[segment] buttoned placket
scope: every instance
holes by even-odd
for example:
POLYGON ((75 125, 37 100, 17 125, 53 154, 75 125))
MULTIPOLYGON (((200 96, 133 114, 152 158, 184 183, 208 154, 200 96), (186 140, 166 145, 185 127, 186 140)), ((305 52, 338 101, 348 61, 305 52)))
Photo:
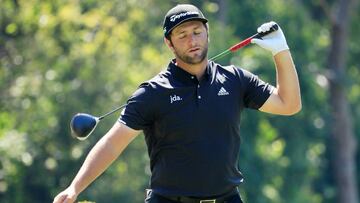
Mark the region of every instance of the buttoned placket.
POLYGON ((209 68, 211 67, 207 67, 206 72, 203 78, 202 78, 200 82, 195 75, 192 75, 185 71, 179 67, 175 67, 177 66, 173 63, 172 62, 169 66, 169 70, 175 74, 175 76, 179 78, 179 80, 182 80, 182 82, 189 84, 188 82, 191 81, 190 83, 192 83, 195 93, 194 97, 195 95, 194 102, 195 100, 197 106, 204 102, 205 95, 204 88, 203 90, 205 84, 209 81, 209 77, 211 77, 211 74, 209 68))
POLYGON ((193 80, 196 85, 196 95, 195 95, 196 97, 197 105, 200 105, 201 104, 203 99, 204 99, 202 93, 201 88, 205 81, 205 79, 203 79, 200 81, 199 82, 195 76, 191 76, 191 80, 193 80))
POLYGON ((198 99, 201 99, 200 90, 200 82, 197 86, 198 99))

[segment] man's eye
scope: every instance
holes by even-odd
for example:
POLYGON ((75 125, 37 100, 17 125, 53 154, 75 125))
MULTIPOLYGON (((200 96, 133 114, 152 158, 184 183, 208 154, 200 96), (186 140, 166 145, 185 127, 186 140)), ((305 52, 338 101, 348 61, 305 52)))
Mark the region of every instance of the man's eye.
POLYGON ((179 37, 179 39, 183 39, 187 36, 184 34, 180 34, 179 37))
POLYGON ((201 34, 201 31, 195 31, 194 34, 197 35, 201 34))

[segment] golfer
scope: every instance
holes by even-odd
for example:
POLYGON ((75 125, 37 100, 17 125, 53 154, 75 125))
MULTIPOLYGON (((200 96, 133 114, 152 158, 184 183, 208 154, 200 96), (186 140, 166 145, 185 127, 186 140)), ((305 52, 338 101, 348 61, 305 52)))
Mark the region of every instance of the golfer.
MULTIPOLYGON (((165 43, 173 53, 175 58, 169 62, 167 69, 148 81, 141 84, 128 101, 126 107, 122 112, 118 122, 102 137, 89 153, 85 161, 70 186, 55 197, 54 203, 72 203, 82 191, 102 173, 106 170, 109 166, 122 152, 126 147, 142 130, 144 133, 150 159, 151 177, 149 188, 146 193, 145 203, 242 203, 237 187, 244 180, 238 168, 238 157, 240 142, 240 117, 243 109, 249 108, 273 114, 290 115, 297 113, 301 108, 301 99, 298 78, 287 43, 281 28, 260 39, 253 39, 252 42, 271 52, 276 66, 276 87, 266 83, 250 72, 232 65, 224 66, 208 60, 207 56, 209 37, 208 21, 199 9, 192 5, 186 4, 180 4, 169 10, 165 17, 163 27, 165 43)), ((258 28, 258 32, 266 32, 276 23, 270 22, 262 25, 258 28)))

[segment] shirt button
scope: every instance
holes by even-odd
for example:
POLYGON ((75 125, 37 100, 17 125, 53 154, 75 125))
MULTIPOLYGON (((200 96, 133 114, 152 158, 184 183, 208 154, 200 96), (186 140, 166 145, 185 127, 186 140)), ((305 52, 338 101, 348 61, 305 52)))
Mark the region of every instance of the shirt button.
POLYGON ((200 85, 196 86, 199 88, 200 88, 200 85))
POLYGON ((194 79, 194 76, 191 76, 191 79, 194 79))
POLYGON ((201 99, 201 96, 199 94, 198 99, 201 99))

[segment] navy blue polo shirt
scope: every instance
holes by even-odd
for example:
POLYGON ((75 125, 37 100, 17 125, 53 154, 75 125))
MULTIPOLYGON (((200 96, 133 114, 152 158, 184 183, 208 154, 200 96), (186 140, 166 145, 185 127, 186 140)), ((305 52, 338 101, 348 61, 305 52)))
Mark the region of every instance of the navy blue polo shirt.
POLYGON ((223 194, 241 183, 243 178, 238 168, 238 161, 240 142, 240 116, 243 108, 259 109, 271 94, 274 87, 262 81, 255 75, 243 69, 232 66, 222 66, 209 60, 203 79, 199 81, 192 75, 175 65, 174 60, 169 63, 167 69, 148 81, 143 83, 129 99, 126 108, 122 111, 119 121, 131 128, 137 130, 143 130, 149 154, 151 173, 150 188, 156 193, 170 196, 174 195, 195 196, 199 197, 223 194))

